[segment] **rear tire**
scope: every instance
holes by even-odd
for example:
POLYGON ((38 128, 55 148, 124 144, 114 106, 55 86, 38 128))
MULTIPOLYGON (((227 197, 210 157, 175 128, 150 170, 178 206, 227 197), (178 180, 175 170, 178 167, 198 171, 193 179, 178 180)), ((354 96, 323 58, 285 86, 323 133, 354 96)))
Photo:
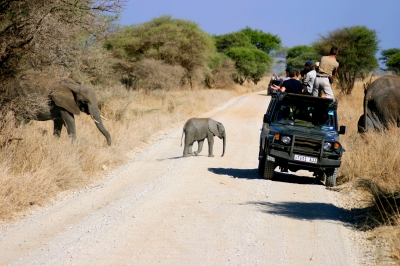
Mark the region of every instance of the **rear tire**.
POLYGON ((275 162, 273 161, 267 160, 267 157, 265 160, 264 173, 263 175, 265 179, 273 179, 275 170, 275 162))
POLYGON ((338 170, 338 168, 332 168, 330 169, 326 169, 324 172, 324 173, 326 176, 326 181, 325 183, 326 187, 332 187, 336 186, 336 182, 338 170))

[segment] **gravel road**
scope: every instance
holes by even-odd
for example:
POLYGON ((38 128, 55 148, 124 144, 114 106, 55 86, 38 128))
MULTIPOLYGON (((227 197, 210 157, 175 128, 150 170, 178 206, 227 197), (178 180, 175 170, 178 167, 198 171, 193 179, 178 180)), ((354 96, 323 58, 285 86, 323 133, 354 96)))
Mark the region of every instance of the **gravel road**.
POLYGON ((222 152, 222 141, 216 137, 214 147, 215 158, 207 158, 207 143, 199 156, 183 158, 180 143, 182 126, 163 134, 130 162, 110 173, 98 183, 69 195, 47 207, 35 211, 24 219, 2 228, 0 234, 0 265, 316 265, 360 265, 365 252, 356 243, 352 229, 346 220, 346 211, 337 204, 337 193, 326 189, 322 184, 315 184, 309 172, 300 172, 293 174, 278 173, 275 180, 263 180, 257 173, 259 135, 263 117, 270 99, 263 91, 238 97, 223 106, 203 115, 224 123, 227 134, 227 149, 224 157, 219 156, 222 152))

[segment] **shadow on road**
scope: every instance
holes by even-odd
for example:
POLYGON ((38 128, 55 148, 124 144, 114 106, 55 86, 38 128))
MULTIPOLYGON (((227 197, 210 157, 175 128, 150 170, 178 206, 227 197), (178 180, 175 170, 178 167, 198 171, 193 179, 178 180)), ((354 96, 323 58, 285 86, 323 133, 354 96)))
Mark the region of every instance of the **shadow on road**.
MULTIPOLYGON (((224 168, 209 168, 208 170, 213 173, 220 175, 226 175, 231 176, 235 178, 248 179, 265 179, 259 174, 257 169, 246 169, 224 168)), ((275 172, 275 177, 270 181, 276 182, 280 182, 300 184, 323 184, 317 180, 313 177, 302 176, 298 176, 294 174, 275 172)))
POLYGON ((249 202, 246 204, 256 205, 260 206, 262 212, 270 214, 288 217, 301 220, 327 220, 338 221, 349 224, 353 224, 355 221, 351 212, 345 209, 340 208, 332 204, 325 203, 301 202, 278 202, 274 203, 270 202, 249 202))
POLYGON ((262 179, 264 178, 259 175, 258 174, 257 169, 244 169, 226 168, 208 168, 209 171, 216 174, 221 175, 226 175, 231 176, 235 178, 248 179, 262 179))
MULTIPOLYGON (((368 208, 354 209, 352 211, 344 209, 328 203, 304 202, 247 202, 246 204, 256 205, 259 206, 262 212, 270 214, 288 217, 301 220, 328 220, 341 222, 347 226, 361 230, 365 230, 364 225, 368 208)), ((220 175, 227 175, 236 178, 252 180, 261 179, 265 179, 259 175, 257 169, 246 169, 224 168, 207 168, 211 172, 220 175)), ((314 177, 298 176, 294 174, 286 173, 276 172, 272 182, 281 182, 299 184, 310 184, 325 185, 314 177)))

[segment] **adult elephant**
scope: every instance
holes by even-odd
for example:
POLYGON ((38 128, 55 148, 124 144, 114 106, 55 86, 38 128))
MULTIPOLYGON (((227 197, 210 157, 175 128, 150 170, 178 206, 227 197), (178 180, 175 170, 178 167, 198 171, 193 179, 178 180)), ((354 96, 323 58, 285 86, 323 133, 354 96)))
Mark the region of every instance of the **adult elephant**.
POLYGON ((61 135, 62 126, 65 126, 69 135, 72 139, 76 139, 76 128, 74 115, 78 115, 83 112, 91 116, 100 132, 103 134, 107 141, 107 145, 111 145, 111 138, 109 133, 105 128, 103 124, 98 106, 98 102, 94 91, 90 88, 82 84, 76 82, 71 79, 67 78, 55 81, 50 81, 45 79, 39 78, 40 82, 30 79, 31 82, 30 89, 43 95, 48 95, 49 99, 49 108, 46 110, 39 111, 33 119, 40 121, 54 120, 54 129, 53 134, 57 136, 61 135))
POLYGON ((185 157, 189 156, 193 153, 192 150, 193 143, 196 141, 198 142, 198 150, 194 152, 197 156, 202 150, 203 144, 206 137, 208 141, 209 157, 214 157, 213 152, 214 136, 217 136, 221 139, 223 139, 223 152, 221 156, 224 156, 226 144, 226 133, 223 124, 210 118, 191 118, 184 124, 181 140, 181 147, 182 145, 182 138, 185 133, 185 143, 183 152, 183 156, 185 157))
POLYGON ((400 128, 400 76, 392 75, 387 75, 379 78, 372 82, 365 91, 364 102, 364 114, 360 116, 358 123, 358 133, 364 133, 370 130, 370 129, 377 130, 387 129, 389 126, 394 125, 400 128))

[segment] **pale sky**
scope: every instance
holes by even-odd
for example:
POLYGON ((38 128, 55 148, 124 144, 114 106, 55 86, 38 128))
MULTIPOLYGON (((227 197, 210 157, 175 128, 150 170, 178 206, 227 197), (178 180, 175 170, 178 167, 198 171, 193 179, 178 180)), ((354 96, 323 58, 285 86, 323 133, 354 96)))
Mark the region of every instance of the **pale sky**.
POLYGON ((379 46, 381 50, 392 48, 400 48, 400 0, 301 0, 297 1, 291 0, 282 1, 260 0, 128 0, 127 5, 121 15, 120 21, 121 25, 134 25, 143 23, 162 15, 170 15, 174 18, 194 21, 206 33, 218 35, 234 32, 242 29, 248 26, 253 29, 257 29, 280 36, 283 46, 292 47, 298 45, 309 45, 321 35, 325 35, 330 31, 344 27, 360 25, 376 31, 380 41, 379 46))

